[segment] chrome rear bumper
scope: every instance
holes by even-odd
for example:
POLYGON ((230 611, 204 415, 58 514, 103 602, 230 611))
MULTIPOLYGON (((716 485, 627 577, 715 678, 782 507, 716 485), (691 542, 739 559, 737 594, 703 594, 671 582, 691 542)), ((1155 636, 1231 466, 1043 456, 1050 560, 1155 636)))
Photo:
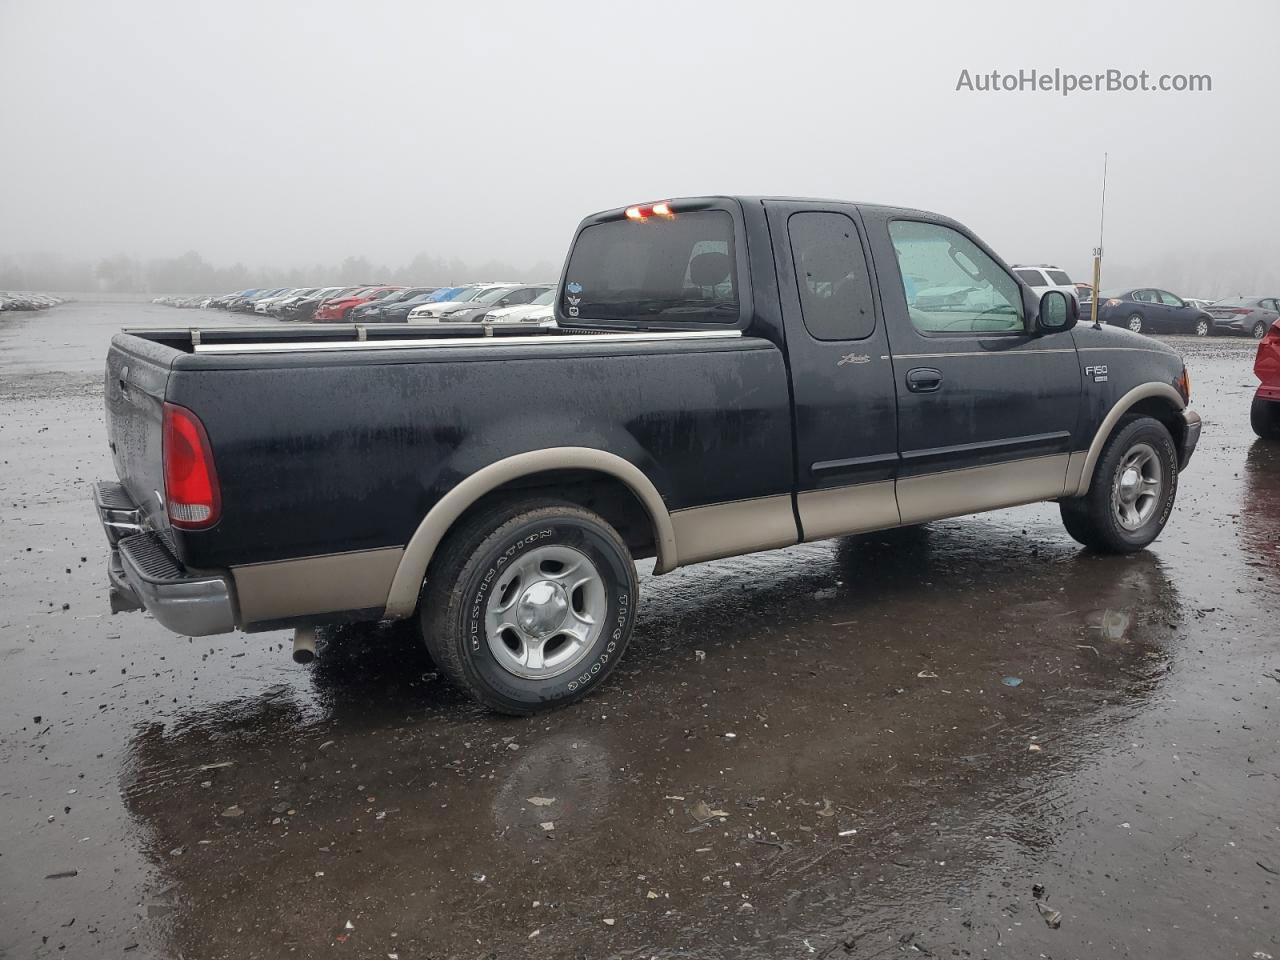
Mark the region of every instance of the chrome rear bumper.
POLYGON ((146 609, 160 624, 177 633, 189 636, 204 636, 230 632, 236 628, 235 602, 230 577, 218 574, 197 574, 186 570, 173 555, 159 534, 142 529, 138 512, 119 483, 99 482, 94 487, 95 505, 112 550, 108 563, 109 594, 112 612, 146 609))

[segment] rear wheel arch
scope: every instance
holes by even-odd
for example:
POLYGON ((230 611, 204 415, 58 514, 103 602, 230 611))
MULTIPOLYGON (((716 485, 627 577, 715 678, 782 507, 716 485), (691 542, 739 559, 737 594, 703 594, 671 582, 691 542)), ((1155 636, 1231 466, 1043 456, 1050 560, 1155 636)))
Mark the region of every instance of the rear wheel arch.
POLYGON ((1186 406, 1181 396, 1173 386, 1165 383, 1146 383, 1131 389, 1111 408, 1096 432, 1081 465, 1078 483, 1072 496, 1085 496, 1088 492, 1097 462, 1108 440, 1124 420, 1136 416, 1150 416, 1168 427, 1180 456, 1185 438, 1185 425, 1181 415, 1186 406))
POLYGON ((589 507, 620 528, 622 535, 634 546, 645 547, 643 532, 637 532, 637 517, 642 515, 650 525, 649 546, 657 558, 655 572, 664 573, 678 566, 674 529, 666 505, 654 484, 637 466, 618 456, 592 447, 558 447, 518 454, 490 464, 470 474, 429 510, 407 545, 388 594, 385 615, 392 620, 410 616, 416 608, 426 573, 438 548, 463 519, 504 496, 527 497, 544 489, 549 496, 589 507))

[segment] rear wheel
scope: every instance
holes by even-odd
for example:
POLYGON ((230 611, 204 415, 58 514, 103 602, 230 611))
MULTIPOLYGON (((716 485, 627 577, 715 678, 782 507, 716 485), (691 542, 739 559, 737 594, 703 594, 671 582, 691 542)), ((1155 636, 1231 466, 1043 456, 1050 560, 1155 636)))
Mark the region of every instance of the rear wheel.
POLYGON ((1138 333, 1142 333, 1144 328, 1144 320, 1141 314, 1135 313, 1128 318, 1127 325, 1132 332, 1138 333))
POLYGON ((1264 320, 1260 320, 1255 323, 1251 329, 1251 334, 1254 340, 1262 340, 1267 333, 1268 325, 1264 320))
POLYGON ((1202 337, 1209 337, 1212 333, 1212 326, 1210 321, 1202 318, 1196 322, 1195 331, 1196 335, 1202 337))
POLYGON ((1280 440, 1280 401, 1270 401, 1255 395, 1251 405, 1250 420, 1253 430, 1260 438, 1272 440, 1280 440))
POLYGON ((1107 442, 1095 467, 1089 491, 1084 497, 1060 500, 1061 515, 1068 533, 1081 544, 1101 552, 1128 553, 1143 549, 1160 534, 1171 513, 1177 490, 1177 453, 1170 433, 1160 422, 1148 417, 1139 417, 1122 423, 1107 442))
POLYGON ((504 713, 523 716, 578 700, 601 683, 614 669, 630 639, 638 596, 638 581, 631 553, 614 528, 593 512, 565 502, 543 499, 502 502, 468 520, 441 545, 438 561, 429 572, 420 605, 424 639, 432 657, 451 680, 489 708, 504 713))

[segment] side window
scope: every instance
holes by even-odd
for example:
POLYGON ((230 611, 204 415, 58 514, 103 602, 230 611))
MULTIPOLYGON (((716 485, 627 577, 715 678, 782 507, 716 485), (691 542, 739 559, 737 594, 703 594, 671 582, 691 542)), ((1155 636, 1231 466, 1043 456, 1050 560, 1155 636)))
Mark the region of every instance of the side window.
POLYGON ((1168 291, 1157 291, 1160 299, 1165 305, 1179 307, 1183 305, 1182 300, 1168 291))
POLYGON ((1266 309, 1275 312, 1280 312, 1280 302, 1275 298, 1271 298, 1263 301, 1262 305, 1266 309))
POLYGON ((1061 286, 1071 286, 1072 282, 1069 276, 1066 272, 1059 270, 1048 270, 1047 274, 1053 284, 1061 286))
POLYGON ((922 334, 980 334, 1024 331, 1021 289, 1013 278, 977 245, 961 233, 943 225, 916 221, 897 220, 890 223, 889 230, 896 252, 909 314, 913 324, 922 334))
POLYGON ((1039 271, 1032 269, 1014 269, 1015 275, 1028 284, 1032 286, 1044 286, 1048 285, 1039 271))
POLYGON ((1153 303, 1157 302, 1153 291, 1149 290, 1135 290, 1132 296, 1133 301, 1148 303, 1153 303))
POLYGON ((875 316, 865 256, 856 226, 847 215, 828 212, 804 212, 790 215, 788 229, 804 324, 810 334, 818 340, 855 340, 869 337, 875 328, 875 316))

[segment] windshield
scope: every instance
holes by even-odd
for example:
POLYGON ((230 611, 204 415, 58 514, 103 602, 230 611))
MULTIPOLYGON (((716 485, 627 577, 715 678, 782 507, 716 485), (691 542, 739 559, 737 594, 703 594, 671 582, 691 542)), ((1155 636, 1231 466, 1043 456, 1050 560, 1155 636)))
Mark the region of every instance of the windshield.
POLYGON ((734 322, 739 314, 732 218, 725 211, 699 211, 641 220, 620 220, 590 225, 581 232, 571 254, 565 276, 564 313, 571 318, 610 320, 642 320, 653 318, 720 323, 734 322))
POLYGON ((504 286, 499 286, 486 289, 472 299, 477 305, 494 303, 510 292, 515 288, 504 286))

